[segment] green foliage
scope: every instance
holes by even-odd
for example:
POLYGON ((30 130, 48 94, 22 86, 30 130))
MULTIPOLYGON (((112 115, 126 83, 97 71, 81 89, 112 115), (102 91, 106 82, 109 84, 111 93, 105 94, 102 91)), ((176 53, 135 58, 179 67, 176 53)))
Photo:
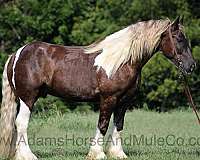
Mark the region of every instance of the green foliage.
POLYGON ((46 98, 39 98, 39 99, 36 103, 34 109, 33 107, 33 112, 36 113, 42 114, 43 116, 44 112, 47 117, 48 117, 52 115, 60 113, 61 114, 65 113, 66 112, 72 112, 70 111, 84 113, 89 113, 96 108, 93 107, 93 109, 90 104, 85 102, 81 103, 70 102, 62 100, 59 98, 51 96, 47 96, 46 98))
MULTIPOLYGON (((195 71, 189 79, 194 96, 196 101, 200 104, 199 81, 199 74, 200 68, 199 64, 200 58, 199 54, 200 52, 200 24, 199 3, 194 0, 133 0, 89 0, 85 1, 79 0, 51 0, 47 1, 43 0, 16 0, 0 5, 0 73, 2 74, 4 64, 8 54, 15 52, 19 47, 25 44, 36 40, 65 45, 86 45, 102 38, 109 34, 114 32, 128 25, 141 20, 156 19, 164 18, 168 17, 173 20, 178 15, 184 16, 184 23, 186 34, 190 40, 194 56, 197 62, 197 67, 195 71)), ((142 82, 140 92, 138 94, 137 103, 139 107, 151 108, 152 109, 165 110, 175 108, 178 106, 185 106, 186 102, 183 97, 182 88, 183 88, 178 80, 179 75, 176 68, 163 57, 161 52, 153 57, 149 63, 144 68, 142 74, 142 82)), ((94 105, 89 108, 88 104, 84 104, 85 107, 78 109, 75 107, 82 104, 67 103, 53 97, 49 97, 46 99, 41 99, 37 104, 35 112, 44 112, 47 110, 59 110, 62 112, 68 112, 69 109, 77 111, 82 109, 85 113, 91 108, 95 110, 98 108, 94 105)))
POLYGON ((35 113, 45 113, 49 115, 49 116, 58 112, 62 113, 67 112, 69 112, 70 111, 66 104, 64 102, 57 98, 52 96, 48 96, 46 99, 42 98, 39 99, 36 103, 36 107, 33 108, 35 113))
MULTIPOLYGON (((0 84, 2 84, 2 76, 4 68, 5 63, 7 58, 8 58, 8 55, 4 54, 0 52, 0 76, 1 74, 0 79, 0 84)), ((2 90, 2 85, 0 85, 0 90, 2 90)), ((2 93, 1 91, 0 97, 2 97, 2 93)))
POLYGON ((164 57, 163 57, 161 53, 159 53, 148 62, 144 68, 142 72, 142 83, 141 87, 142 97, 139 98, 145 99, 150 105, 149 108, 154 108, 155 106, 159 107, 159 106, 163 107, 167 107, 167 109, 176 105, 180 105, 180 101, 176 102, 177 98, 182 90, 181 86, 179 85, 177 80, 179 75, 175 67, 164 57), (169 101, 170 98, 173 101, 169 101))
POLYGON ((74 111, 80 113, 78 112, 85 113, 90 113, 91 111, 91 106, 86 103, 80 103, 82 104, 78 105, 74 111))
POLYGON ((190 78, 189 80, 190 86, 192 90, 192 94, 194 99, 198 106, 200 103, 200 88, 199 90, 200 82, 200 75, 199 77, 200 73, 200 46, 195 46, 193 49, 193 55, 196 61, 197 66, 196 67, 196 68, 194 72, 190 78))

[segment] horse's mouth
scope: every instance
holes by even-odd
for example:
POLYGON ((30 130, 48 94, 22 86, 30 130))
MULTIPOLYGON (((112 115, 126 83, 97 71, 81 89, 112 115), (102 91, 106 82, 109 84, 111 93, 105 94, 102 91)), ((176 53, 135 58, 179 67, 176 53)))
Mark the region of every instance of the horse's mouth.
POLYGON ((178 70, 183 74, 185 75, 189 75, 193 72, 194 68, 194 67, 189 68, 191 69, 187 69, 183 66, 183 62, 182 61, 178 61, 172 60, 172 61, 175 65, 178 70))
POLYGON ((178 62, 179 65, 177 66, 176 64, 177 67, 183 74, 188 75, 189 75, 194 71, 195 65, 193 65, 188 69, 184 68, 184 65, 183 67, 182 62, 178 62))
POLYGON ((179 68, 179 69, 182 73, 186 75, 189 75, 193 72, 191 71, 187 71, 187 70, 183 68, 179 68))

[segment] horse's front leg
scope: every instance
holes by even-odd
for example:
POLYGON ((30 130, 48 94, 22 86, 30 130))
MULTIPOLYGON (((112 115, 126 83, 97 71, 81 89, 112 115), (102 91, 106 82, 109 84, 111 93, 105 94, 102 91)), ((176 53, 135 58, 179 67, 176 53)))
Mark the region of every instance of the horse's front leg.
POLYGON ((122 146, 122 142, 121 135, 120 135, 123 129, 125 114, 128 107, 134 103, 134 99, 135 93, 137 90, 137 86, 136 84, 133 88, 129 89, 129 90, 119 101, 119 102, 116 107, 114 111, 113 130, 112 128, 111 139, 109 149, 108 151, 110 156, 113 158, 118 159, 123 159, 127 158, 127 157, 123 150, 122 146))
POLYGON ((127 158, 127 157, 123 150, 122 146, 122 142, 121 135, 120 135, 123 129, 124 119, 126 111, 128 107, 128 105, 124 105, 126 106, 118 106, 114 112, 113 129, 112 128, 111 138, 109 138, 110 144, 108 152, 110 157, 114 158, 115 159, 123 159, 127 158))
POLYGON ((95 137, 91 141, 90 151, 89 152, 87 156, 87 159, 92 160, 102 159, 106 159, 106 156, 103 150, 103 139, 106 133, 108 128, 111 115, 112 115, 113 109, 116 104, 116 97, 110 96, 106 98, 102 98, 103 100, 101 101, 100 108, 100 113, 99 117, 98 124, 95 137))
POLYGON ((136 79, 135 84, 134 82, 132 87, 130 87, 130 88, 118 102, 116 107, 114 110, 114 115, 113 128, 111 136, 111 141, 108 152, 111 157, 117 159, 123 159, 127 158, 127 157, 123 150, 122 145, 122 140, 120 135, 123 129, 124 121, 125 114, 127 109, 130 105, 134 103, 134 101, 135 93, 137 92, 139 84, 140 84, 140 74, 139 74, 136 79))

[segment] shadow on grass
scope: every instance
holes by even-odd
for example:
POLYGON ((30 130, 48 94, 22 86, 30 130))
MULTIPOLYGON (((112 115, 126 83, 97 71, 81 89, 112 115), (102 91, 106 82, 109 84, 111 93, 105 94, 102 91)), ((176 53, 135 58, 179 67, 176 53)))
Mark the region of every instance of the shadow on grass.
MULTIPOLYGON (((192 150, 184 149, 183 150, 179 149, 167 149, 153 150, 155 151, 150 150, 146 151, 143 149, 138 149, 130 150, 128 148, 128 152, 126 149, 125 153, 126 153, 128 157, 136 157, 147 156, 147 157, 151 155, 172 154, 177 154, 180 156, 184 156, 188 155, 198 157, 200 157, 200 149, 196 149, 192 150)), ((37 150, 34 152, 39 158, 43 158, 60 157, 77 157, 79 156, 84 157, 87 155, 87 151, 85 150, 80 151, 76 150, 72 151, 68 151, 64 149, 60 148, 55 149, 50 151, 43 151, 37 150)))
POLYGON ((34 153, 37 157, 42 158, 47 158, 56 157, 65 156, 72 157, 83 156, 83 157, 87 155, 87 151, 78 151, 76 150, 72 151, 68 151, 64 149, 60 148, 55 149, 50 151, 42 151, 36 150, 34 153))
POLYGON ((176 154, 185 156, 186 155, 192 155, 198 157, 200 157, 200 149, 189 150, 185 149, 186 150, 180 149, 173 149, 167 150, 169 149, 162 149, 153 151, 147 150, 149 151, 146 151, 142 149, 138 150, 130 150, 126 151, 127 156, 131 157, 132 156, 141 156, 146 155, 144 156, 149 155, 164 154, 176 154))

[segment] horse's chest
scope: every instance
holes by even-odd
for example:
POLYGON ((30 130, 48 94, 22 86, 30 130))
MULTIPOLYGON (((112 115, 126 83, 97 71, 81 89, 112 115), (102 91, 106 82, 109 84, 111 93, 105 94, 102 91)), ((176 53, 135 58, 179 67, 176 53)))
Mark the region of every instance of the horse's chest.
POLYGON ((127 65, 125 65, 119 69, 112 78, 108 78, 106 75, 105 71, 102 69, 98 72, 97 77, 101 93, 108 93, 111 95, 122 96, 120 95, 124 94, 131 89, 137 87, 140 80, 140 72, 141 71, 137 70, 137 66, 133 68, 134 67, 127 65))

